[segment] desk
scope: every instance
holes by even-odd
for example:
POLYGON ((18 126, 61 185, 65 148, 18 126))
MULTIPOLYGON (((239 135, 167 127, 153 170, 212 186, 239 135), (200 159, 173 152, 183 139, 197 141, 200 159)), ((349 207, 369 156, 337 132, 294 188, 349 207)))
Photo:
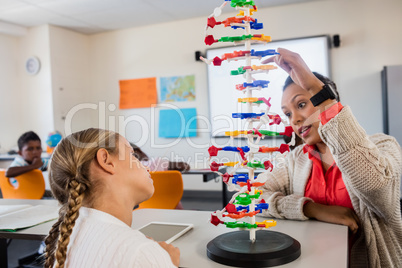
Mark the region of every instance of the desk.
MULTIPOLYGON (((46 237, 48 233, 55 221, 51 221, 33 227, 20 230, 16 232, 4 232, 0 231, 0 267, 8 267, 7 246, 7 239, 35 240, 42 240, 46 237)), ((58 201, 54 200, 33 200, 11 199, 0 199, 0 205, 17 205, 24 204, 39 205, 58 206, 58 201)))
MULTIPOLYGON (((277 220, 277 226, 272 228, 271 230, 285 233, 293 237, 301 243, 301 255, 297 260, 279 267, 284 268, 292 267, 301 268, 310 267, 308 268, 323 267, 330 268, 347 267, 347 257, 348 231, 346 226, 337 225, 314 221, 301 221, 277 220)), ((133 211, 133 228, 138 228, 152 221, 193 223, 195 228, 172 243, 175 246, 180 248, 181 252, 181 267, 189 267, 194 268, 203 267, 229 267, 214 262, 207 257, 206 252, 206 246, 208 242, 220 234, 233 231, 222 226, 214 226, 208 222, 211 212, 201 211, 173 210, 147 209, 133 211)), ((42 240, 48 233, 54 221, 18 231, 14 233, 0 232, 0 244, 4 246, 6 239, 23 239, 42 240)), ((44 202, 52 202, 55 206, 57 203, 53 200, 7 200, 1 199, 0 204, 52 204, 44 202)), ((2 247, 0 267, 4 267, 4 251, 7 255, 7 248, 2 247)))
MULTIPOLYGON (((313 268, 317 267, 336 268, 347 267, 348 228, 345 226, 330 224, 311 220, 309 221, 301 221, 279 220, 278 218, 276 227, 271 228, 271 230, 285 233, 291 236, 300 242, 301 246, 301 256, 293 262, 280 266, 282 268, 294 267, 299 268, 313 268)), ((211 240, 222 233, 234 231, 233 229, 228 229, 222 226, 214 226, 208 222, 211 213, 204 211, 169 210, 147 209, 133 211, 133 228, 138 228, 149 222, 154 221, 174 222, 193 223, 195 228, 171 244, 180 248, 181 254, 181 258, 180 267, 228 267, 215 262, 209 259, 206 254, 206 245, 211 240)), ((267 218, 256 217, 260 220, 267 218)))
MULTIPOLYGON (((0 154, 0 168, 2 168, 7 169, 9 166, 13 161, 17 155, 18 154, 0 154)), ((42 153, 41 157, 44 158, 49 159, 51 157, 50 155, 46 153, 42 153)))
MULTIPOLYGON (((190 169, 190 170, 186 172, 182 172, 183 175, 202 175, 203 177, 203 182, 205 183, 214 179, 218 178, 219 176, 218 174, 212 171, 208 168, 206 169, 190 169)), ((224 208, 226 206, 228 202, 227 193, 227 188, 226 184, 225 184, 222 179, 222 203, 224 208)), ((226 168, 224 167, 219 169, 219 172, 224 173, 226 172, 226 168)))
MULTIPOLYGON (((209 169, 190 169, 189 171, 183 172, 181 173, 184 175, 202 175, 203 179, 203 182, 207 182, 214 179, 218 177, 218 174, 214 172, 209 169)), ((225 169, 220 169, 219 171, 223 173, 227 170, 225 169)))

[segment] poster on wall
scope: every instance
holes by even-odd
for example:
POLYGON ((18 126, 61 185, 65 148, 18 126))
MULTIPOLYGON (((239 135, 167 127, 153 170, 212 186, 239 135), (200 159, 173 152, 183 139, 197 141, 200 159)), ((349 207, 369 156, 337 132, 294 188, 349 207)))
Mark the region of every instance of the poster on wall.
POLYGON ((184 109, 168 109, 160 110, 159 117, 159 137, 164 138, 172 138, 191 137, 195 137, 197 133, 197 115, 196 108, 188 108, 184 109))
POLYGON ((194 101, 196 96, 195 93, 195 75, 186 75, 188 76, 183 76, 161 77, 160 80, 160 97, 159 95, 160 102, 177 102, 190 101, 194 101))
POLYGON ((146 78, 126 80, 119 80, 120 92, 120 99, 119 108, 124 109, 145 108, 157 103, 157 93, 156 76, 151 78, 146 78))

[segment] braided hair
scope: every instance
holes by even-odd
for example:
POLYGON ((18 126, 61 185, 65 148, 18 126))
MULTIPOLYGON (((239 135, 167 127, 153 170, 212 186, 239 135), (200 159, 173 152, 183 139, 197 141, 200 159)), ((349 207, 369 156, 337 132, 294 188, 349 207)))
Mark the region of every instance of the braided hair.
POLYGON ((104 148, 111 154, 117 153, 117 146, 119 135, 115 132, 99 129, 90 128, 86 130, 74 133, 62 140, 57 146, 53 154, 49 170, 49 179, 51 188, 53 195, 59 202, 62 205, 59 211, 59 219, 52 227, 48 235, 45 240, 46 245, 45 264, 45 268, 56 267, 64 267, 67 253, 67 249, 72 231, 79 214, 79 210, 83 203, 87 206, 91 207, 94 201, 94 194, 101 185, 93 183, 90 178, 90 165, 95 158, 98 150, 104 148))

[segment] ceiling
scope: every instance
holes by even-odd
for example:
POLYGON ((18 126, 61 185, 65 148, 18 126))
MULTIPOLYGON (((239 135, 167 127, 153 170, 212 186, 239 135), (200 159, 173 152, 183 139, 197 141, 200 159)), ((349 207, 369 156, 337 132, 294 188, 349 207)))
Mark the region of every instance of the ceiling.
MULTIPOLYGON (((74 31, 86 34, 92 34, 119 29, 135 27, 166 22, 210 15, 214 9, 222 4, 224 0, 122 0, 0 0, 0 32, 17 35, 21 35, 27 28, 47 24, 54 25, 70 29, 74 31)), ((322 0, 254 0, 258 8, 322 0)), ((229 12, 234 10, 226 6, 222 12, 229 12)))

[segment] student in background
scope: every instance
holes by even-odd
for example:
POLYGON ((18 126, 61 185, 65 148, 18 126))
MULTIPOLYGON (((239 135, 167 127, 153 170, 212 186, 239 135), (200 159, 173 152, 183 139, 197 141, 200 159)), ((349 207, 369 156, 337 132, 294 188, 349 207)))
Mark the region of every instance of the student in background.
MULTIPOLYGON (((18 181, 14 177, 24 174, 35 169, 39 169, 42 171, 46 171, 49 163, 49 159, 41 158, 42 151, 41 140, 39 136, 33 131, 28 131, 21 135, 17 141, 18 145, 18 154, 9 167, 6 171, 5 176, 9 178, 10 184, 17 188, 18 186, 18 181)), ((36 259, 40 257, 43 252, 44 244, 43 242, 38 251, 39 252, 27 257, 27 261, 36 259)), ((50 191, 46 190, 45 191, 43 198, 52 198, 50 191)))
POLYGON ((178 267, 180 258, 180 250, 164 242, 157 242, 147 237, 137 230, 132 229, 132 211, 134 206, 150 198, 154 191, 152 180, 146 168, 133 156, 134 152, 127 140, 118 134, 110 131, 98 129, 88 129, 73 134, 63 139, 56 148, 53 154, 49 170, 49 176, 52 193, 62 206, 59 212, 59 219, 52 227, 46 239, 46 258, 45 267, 178 267))
POLYGON ((39 169, 43 171, 47 170, 48 163, 48 159, 41 158, 42 151, 41 140, 37 134, 32 131, 28 131, 20 136, 18 140, 18 155, 13 161, 10 166, 7 170, 5 174, 9 178, 18 176, 28 172, 35 169, 39 169))
POLYGON ((301 220, 312 218, 326 222, 348 226, 350 231, 350 267, 399 267, 402 263, 402 224, 400 210, 400 195, 399 191, 402 161, 400 147, 394 138, 383 134, 367 135, 364 129, 360 126, 349 107, 340 104, 335 84, 329 79, 317 74, 313 74, 299 55, 285 49, 278 49, 279 55, 270 58, 262 63, 275 62, 290 75, 285 84, 282 99, 282 108, 296 134, 301 137, 305 144, 297 147, 287 157, 283 165, 277 165, 271 173, 264 173, 260 176, 267 178, 266 184, 262 187, 264 193, 260 196, 270 204, 265 216, 301 220), (317 99, 322 89, 327 90, 326 98, 317 99))
POLYGON ((140 148, 133 143, 130 143, 130 144, 134 150, 134 153, 138 160, 140 160, 144 166, 148 167, 151 171, 177 170, 181 172, 184 172, 190 170, 190 166, 188 163, 182 162, 168 161, 170 160, 159 157, 154 157, 150 159, 140 148))

